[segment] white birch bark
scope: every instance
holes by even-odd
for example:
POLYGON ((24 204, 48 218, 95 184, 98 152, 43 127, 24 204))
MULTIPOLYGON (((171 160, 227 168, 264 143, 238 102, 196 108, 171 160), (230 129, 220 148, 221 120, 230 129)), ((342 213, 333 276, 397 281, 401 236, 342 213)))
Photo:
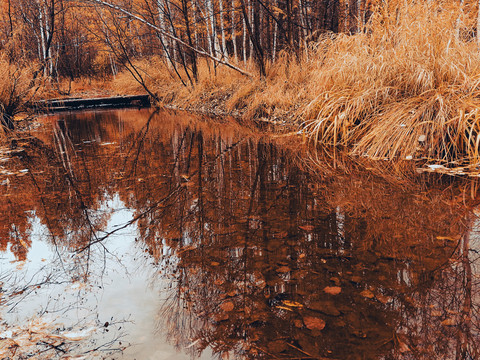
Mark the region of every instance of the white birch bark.
POLYGON ((457 41, 460 39, 460 29, 462 25, 463 21, 463 12, 464 0, 461 0, 460 3, 459 15, 458 16, 455 23, 455 37, 457 41))
MULTIPOLYGON (((164 32, 168 31, 167 30, 165 17, 165 4, 162 2, 165 0, 157 0, 157 7, 159 15, 159 28, 164 32)), ((163 33, 159 33, 158 35, 164 47, 163 51, 166 58, 168 58, 169 45, 167 40, 163 33)))
POLYGON ((101 0, 85 0, 85 1, 99 5, 107 7, 124 14, 129 16, 133 19, 142 23, 152 29, 156 31, 161 33, 173 41, 195 52, 199 55, 204 56, 211 59, 218 63, 222 64, 235 70, 244 75, 249 77, 253 77, 253 75, 246 71, 236 66, 231 64, 224 59, 219 58, 215 57, 208 53, 203 50, 194 47, 177 37, 172 34, 165 32, 157 26, 153 24, 141 17, 132 13, 117 5, 101 0))
POLYGON ((222 56, 226 58, 228 58, 228 56, 226 44, 226 40, 224 22, 224 15, 223 0, 219 0, 220 29, 222 42, 222 56))
MULTIPOLYGON (((273 42, 272 57, 272 62, 275 62, 276 56, 277 38, 278 29, 278 25, 277 21, 275 21, 273 38, 273 42)), ((278 0, 274 0, 274 6, 277 7, 278 5, 278 0)))
POLYGON ((41 52, 42 56, 40 60, 45 61, 46 57, 46 36, 43 23, 44 23, 43 14, 41 4, 37 1, 38 6, 39 18, 39 26, 41 45, 41 52))
MULTIPOLYGON (((48 49, 45 49, 45 56, 44 60, 46 61, 45 69, 47 70, 48 68, 48 74, 50 77, 53 73, 53 63, 51 50, 51 46, 49 46, 48 49)), ((49 20, 48 18, 47 5, 44 3, 43 9, 45 22, 45 39, 46 41, 46 37, 50 37, 50 32, 51 32, 49 20)), ((45 47, 47 46, 45 43, 45 47)))
POLYGON ((243 60, 245 64, 247 61, 247 41, 246 36, 247 38, 246 26, 246 22, 244 17, 243 20, 243 60))
POLYGON ((236 40, 236 33, 235 14, 235 0, 231 0, 231 12, 232 32, 232 37, 233 49, 235 61, 238 59, 237 47, 236 40))
POLYGON ((211 31, 211 39, 213 51, 212 53, 215 57, 219 55, 219 43, 216 28, 216 22, 214 9, 214 5, 212 0, 207 0, 207 9, 208 15, 211 31))
POLYGON ((194 0, 193 3, 193 21, 194 33, 195 47, 199 48, 198 30, 197 26, 198 22, 197 15, 197 0, 194 0))
POLYGON ((363 22, 363 11, 362 7, 363 3, 362 0, 357 0, 357 24, 358 22, 357 28, 357 32, 358 32, 362 31, 364 23, 363 22))

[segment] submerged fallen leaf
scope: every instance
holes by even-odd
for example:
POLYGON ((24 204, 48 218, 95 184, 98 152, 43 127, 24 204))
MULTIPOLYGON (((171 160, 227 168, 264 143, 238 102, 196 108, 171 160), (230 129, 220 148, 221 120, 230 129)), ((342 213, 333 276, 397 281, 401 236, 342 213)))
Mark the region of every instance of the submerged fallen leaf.
POLYGON ((290 267, 286 266, 282 266, 276 269, 278 270, 275 270, 279 273, 286 273, 290 271, 291 271, 290 267))
POLYGON ((457 325, 457 321, 456 323, 455 319, 451 318, 448 318, 444 320, 441 323, 441 325, 446 326, 453 326, 457 325))
POLYGON ((393 300, 392 299, 391 297, 380 294, 376 294, 376 296, 375 296, 377 300, 383 304, 386 304, 393 300))
POLYGON ((325 321, 319 318, 307 316, 303 318, 303 322, 304 321, 306 327, 311 330, 322 330, 324 329, 326 325, 325 321))
POLYGON ((326 294, 337 295, 341 293, 341 287, 335 286, 332 287, 328 286, 324 288, 324 292, 328 293, 326 294))
POLYGON ((230 301, 228 301, 226 302, 221 304, 220 307, 223 311, 228 312, 232 311, 234 308, 234 303, 230 301))
POLYGON ((294 322, 295 327, 300 328, 304 327, 303 326, 303 324, 301 320, 297 319, 295 319, 294 322))
POLYGON ((461 236, 461 235, 457 235, 459 236, 437 236, 436 239, 439 240, 457 241, 460 240, 461 236))
POLYGON ((373 292, 367 289, 365 290, 364 290, 360 293, 363 297, 371 299, 375 297, 374 296, 373 292))
POLYGON ((302 226, 299 226, 299 228, 305 231, 312 231, 314 230, 314 226, 310 225, 306 225, 302 226))

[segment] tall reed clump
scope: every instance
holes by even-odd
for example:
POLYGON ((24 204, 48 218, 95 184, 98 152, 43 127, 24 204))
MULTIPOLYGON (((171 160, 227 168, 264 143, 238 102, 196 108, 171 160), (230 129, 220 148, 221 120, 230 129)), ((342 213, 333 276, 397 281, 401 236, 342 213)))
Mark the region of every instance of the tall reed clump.
POLYGON ((4 133, 14 128, 14 124, 13 119, 15 115, 24 110, 24 106, 33 87, 32 74, 31 69, 10 62, 4 57, 0 56, 0 127, 4 133))
POLYGON ((470 163, 480 162, 480 51, 473 36, 469 34, 459 21, 461 13, 444 7, 440 1, 423 2, 411 1, 394 9, 383 6, 376 11, 362 33, 354 35, 341 35, 319 42, 309 61, 314 64, 310 75, 309 90, 313 98, 297 115, 304 123, 306 132, 315 142, 346 146, 353 154, 367 156, 374 159, 394 159, 425 158, 437 161, 465 160, 470 163))

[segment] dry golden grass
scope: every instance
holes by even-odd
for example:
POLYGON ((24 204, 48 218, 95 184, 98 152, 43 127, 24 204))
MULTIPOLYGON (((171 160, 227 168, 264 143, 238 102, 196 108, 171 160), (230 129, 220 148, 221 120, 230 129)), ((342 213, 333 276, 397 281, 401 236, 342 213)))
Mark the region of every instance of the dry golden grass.
POLYGON ((310 91, 316 95, 300 115, 306 124, 305 130, 318 142, 346 145, 355 154, 377 159, 417 158, 424 157, 447 162, 464 158, 471 162, 478 162, 480 135, 479 129, 480 87, 480 59, 475 39, 457 37, 455 25, 458 14, 450 9, 442 9, 438 2, 412 3, 394 10, 378 11, 363 33, 352 36, 339 36, 319 48, 315 61, 322 64, 312 75, 310 91))
POLYGON ((42 98, 55 98, 67 96, 85 97, 100 96, 105 96, 112 95, 113 91, 111 87, 111 80, 109 77, 105 78, 95 78, 84 77, 73 80, 67 79, 63 79, 57 83, 52 84, 43 88, 42 89, 42 98))
MULTIPOLYGON (((182 84, 172 68, 168 67, 161 58, 157 57, 146 60, 136 61, 135 65, 149 89, 154 91, 163 105, 172 105, 186 109, 212 111, 222 113, 240 115, 246 119, 265 117, 279 117, 291 113, 293 109, 298 107, 295 99, 301 94, 305 95, 305 91, 299 91, 299 87, 303 87, 308 75, 302 69, 302 64, 293 60, 286 54, 282 54, 274 64, 268 64, 269 74, 266 79, 254 78, 248 78, 229 68, 222 66, 216 66, 207 60, 200 58, 198 68, 198 81, 191 87, 184 72, 180 72, 187 86, 182 84)), ((124 71, 113 80, 113 90, 119 93, 129 93, 142 92, 143 88, 134 79, 129 71, 124 71)), ((239 66, 254 72, 254 64, 250 62, 239 66)))
MULTIPOLYGON (((469 33, 476 9, 470 15, 465 7, 460 24, 458 9, 451 7, 449 1, 405 2, 394 6, 387 2, 377 9, 362 33, 351 35, 323 35, 302 59, 282 53, 273 64, 267 64, 268 74, 265 79, 245 77, 232 70, 222 66, 216 68, 205 60, 199 62, 199 79, 195 86, 184 86, 160 57, 135 63, 147 86, 157 94, 162 103, 195 110, 214 110, 218 113, 229 113, 249 118, 267 118, 280 119, 303 128, 305 134, 316 143, 344 147, 353 154, 376 159, 426 159, 438 162, 462 161, 470 164, 480 162, 480 58, 475 36, 469 33)), ((113 90, 120 93, 143 91, 129 73, 121 73, 113 82, 113 90)), ((239 65, 251 72, 255 71, 253 63, 239 65)))

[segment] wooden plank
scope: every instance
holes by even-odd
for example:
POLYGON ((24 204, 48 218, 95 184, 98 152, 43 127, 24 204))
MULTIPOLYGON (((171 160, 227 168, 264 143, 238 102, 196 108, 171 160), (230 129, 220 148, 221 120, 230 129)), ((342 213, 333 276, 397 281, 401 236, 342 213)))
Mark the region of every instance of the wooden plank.
POLYGON ((97 108, 141 107, 150 107, 150 99, 148 95, 133 95, 131 96, 118 96, 114 97, 92 98, 85 99, 79 98, 54 99, 38 101, 32 104, 33 109, 40 112, 47 111, 51 112, 60 111, 67 111, 84 109, 97 108))

